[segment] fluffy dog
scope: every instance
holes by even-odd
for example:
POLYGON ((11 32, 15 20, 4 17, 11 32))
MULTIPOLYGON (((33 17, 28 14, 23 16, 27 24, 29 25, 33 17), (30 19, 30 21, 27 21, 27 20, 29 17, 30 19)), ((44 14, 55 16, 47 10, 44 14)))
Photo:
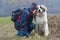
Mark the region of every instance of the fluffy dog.
POLYGON ((34 16, 34 20, 33 20, 36 25, 35 32, 35 33, 39 33, 37 34, 48 36, 49 32, 48 25, 47 14, 47 10, 46 6, 42 5, 37 5, 37 13, 35 17, 34 16))

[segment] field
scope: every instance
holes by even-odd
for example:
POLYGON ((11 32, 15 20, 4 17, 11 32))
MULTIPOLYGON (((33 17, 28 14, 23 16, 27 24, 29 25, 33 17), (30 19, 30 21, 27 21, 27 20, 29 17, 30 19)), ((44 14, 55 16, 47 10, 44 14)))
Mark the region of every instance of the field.
POLYGON ((0 40, 60 40, 60 15, 48 15, 48 21, 50 34, 49 34, 48 38, 44 37, 41 37, 37 36, 37 38, 35 38, 34 33, 34 32, 33 30, 29 38, 25 39, 23 39, 20 37, 16 36, 16 32, 17 32, 14 28, 13 22, 11 21, 10 17, 4 17, 0 18, 0 40))
POLYGON ((50 32, 48 40, 60 40, 60 14, 50 14, 52 15, 48 15, 48 20, 49 28, 50 32))

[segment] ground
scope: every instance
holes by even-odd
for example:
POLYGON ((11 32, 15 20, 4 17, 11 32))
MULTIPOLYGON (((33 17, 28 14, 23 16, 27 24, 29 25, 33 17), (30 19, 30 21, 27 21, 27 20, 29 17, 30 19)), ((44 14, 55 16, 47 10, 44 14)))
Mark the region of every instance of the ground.
POLYGON ((60 40, 60 15, 48 15, 48 21, 50 34, 49 35, 46 39, 46 37, 41 37, 37 36, 37 38, 35 38, 34 33, 34 32, 33 30, 29 38, 25 39, 23 39, 20 37, 16 36, 16 32, 17 32, 14 28, 13 22, 11 21, 11 17, 4 17, 0 18, 0 40, 60 40))
POLYGON ((50 34, 49 35, 48 40, 60 40, 60 14, 50 14, 52 15, 48 15, 48 21, 50 34))

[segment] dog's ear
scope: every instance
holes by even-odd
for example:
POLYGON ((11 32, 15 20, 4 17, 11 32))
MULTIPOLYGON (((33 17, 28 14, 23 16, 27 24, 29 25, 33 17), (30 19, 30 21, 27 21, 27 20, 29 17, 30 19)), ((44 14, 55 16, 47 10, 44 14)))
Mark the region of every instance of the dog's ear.
POLYGON ((43 12, 47 11, 45 9, 45 8, 42 8, 43 12))
POLYGON ((47 11, 47 7, 45 5, 41 5, 43 12, 46 12, 47 11))

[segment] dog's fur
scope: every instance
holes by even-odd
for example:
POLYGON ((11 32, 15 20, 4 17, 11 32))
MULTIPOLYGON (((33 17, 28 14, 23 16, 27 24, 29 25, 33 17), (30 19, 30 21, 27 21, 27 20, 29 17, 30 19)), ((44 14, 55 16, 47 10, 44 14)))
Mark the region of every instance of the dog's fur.
POLYGON ((47 10, 46 6, 42 5, 37 5, 38 11, 37 9, 38 12, 36 16, 33 21, 34 21, 35 25, 36 23, 35 33, 41 34, 45 34, 43 35, 48 36, 49 32, 48 25, 47 14, 47 10))

